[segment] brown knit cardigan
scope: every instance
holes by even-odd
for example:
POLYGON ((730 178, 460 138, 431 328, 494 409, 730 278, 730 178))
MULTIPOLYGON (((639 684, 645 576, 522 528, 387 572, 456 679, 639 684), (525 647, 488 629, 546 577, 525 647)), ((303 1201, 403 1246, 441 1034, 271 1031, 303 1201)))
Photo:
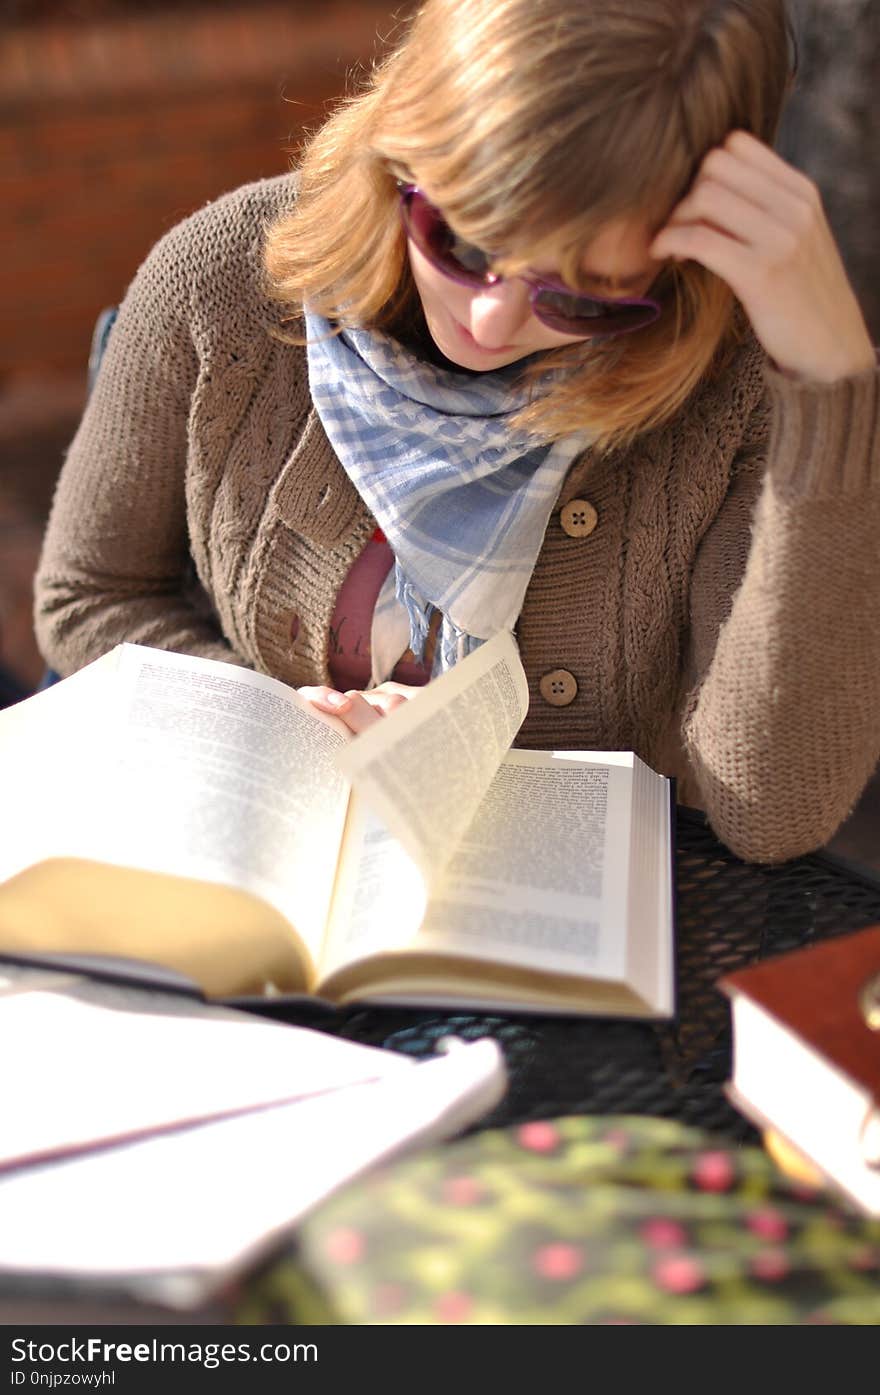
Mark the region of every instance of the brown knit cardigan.
MULTIPOLYGON (((772 862, 826 843, 853 806, 880 753, 880 393, 877 372, 829 385, 798 384, 771 370, 752 340, 722 377, 697 392, 674 423, 601 460, 588 451, 572 465, 549 525, 516 629, 532 702, 518 741, 532 747, 633 749, 656 768, 679 777, 682 800, 705 808, 719 837, 744 857, 772 862), (562 506, 572 500, 587 500, 599 517, 592 532, 566 526, 562 506)), ((36 581, 36 631, 47 663, 67 674, 124 640, 242 663, 296 685, 327 681, 328 630, 337 589, 375 524, 337 461, 311 405, 304 352, 279 338, 282 313, 263 291, 262 249, 265 227, 293 198, 290 176, 248 185, 206 207, 172 230, 153 250, 126 294, 94 390, 60 476, 36 581)))

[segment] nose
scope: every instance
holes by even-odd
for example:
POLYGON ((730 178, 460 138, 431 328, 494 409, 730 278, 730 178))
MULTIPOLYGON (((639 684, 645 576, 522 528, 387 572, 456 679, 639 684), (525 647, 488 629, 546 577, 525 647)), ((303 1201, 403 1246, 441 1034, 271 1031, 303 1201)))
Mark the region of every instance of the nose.
POLYGON ((470 308, 469 329, 474 338, 482 347, 490 349, 503 348, 514 340, 517 333, 531 316, 528 284, 518 278, 504 279, 473 294, 470 308))

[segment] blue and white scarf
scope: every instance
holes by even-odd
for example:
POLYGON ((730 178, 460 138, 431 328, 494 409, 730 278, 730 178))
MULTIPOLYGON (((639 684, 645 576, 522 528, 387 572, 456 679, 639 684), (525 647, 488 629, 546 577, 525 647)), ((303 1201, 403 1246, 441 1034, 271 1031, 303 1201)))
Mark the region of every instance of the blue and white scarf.
POLYGON ((335 334, 328 320, 307 312, 309 385, 315 408, 341 464, 384 533, 397 560, 377 600, 372 626, 373 684, 384 681, 407 648, 421 659, 434 607, 442 613, 434 669, 444 671, 501 629, 514 629, 551 512, 571 460, 589 441, 583 433, 548 444, 510 426, 510 418, 526 399, 513 385, 521 365, 471 377, 424 362, 382 332, 354 329, 335 334))

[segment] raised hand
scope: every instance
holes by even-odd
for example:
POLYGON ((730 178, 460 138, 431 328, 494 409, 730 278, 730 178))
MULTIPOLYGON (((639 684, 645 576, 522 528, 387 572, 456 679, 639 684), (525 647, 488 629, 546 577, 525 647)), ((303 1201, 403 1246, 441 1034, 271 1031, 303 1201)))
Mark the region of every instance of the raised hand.
POLYGON ((877 361, 860 307, 851 287, 814 183, 747 131, 734 131, 705 157, 692 186, 653 241, 650 254, 657 259, 695 260, 725 280, 742 304, 763 347, 779 369, 790 375, 827 383, 872 369, 877 361))

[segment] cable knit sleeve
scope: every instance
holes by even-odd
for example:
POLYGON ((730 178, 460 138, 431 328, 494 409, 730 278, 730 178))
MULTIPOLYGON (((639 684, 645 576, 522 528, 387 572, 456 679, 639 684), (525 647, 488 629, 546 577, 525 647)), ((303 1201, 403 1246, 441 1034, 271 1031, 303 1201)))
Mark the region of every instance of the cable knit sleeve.
POLYGON ((160 240, 138 272, 119 310, 92 393, 60 474, 35 582, 35 629, 41 652, 50 666, 67 675, 124 640, 226 660, 236 659, 205 606, 202 614, 193 598, 185 496, 188 410, 198 364, 188 324, 192 269, 199 244, 190 231, 196 215, 160 240))
POLYGON ((766 463, 746 454, 723 507, 703 541, 694 572, 691 596, 691 658, 694 680, 685 716, 685 746, 710 822, 727 845, 748 860, 771 862, 796 856, 827 843, 854 805, 880 755, 880 375, 877 371, 828 385, 799 383, 767 369, 770 418, 766 463))

